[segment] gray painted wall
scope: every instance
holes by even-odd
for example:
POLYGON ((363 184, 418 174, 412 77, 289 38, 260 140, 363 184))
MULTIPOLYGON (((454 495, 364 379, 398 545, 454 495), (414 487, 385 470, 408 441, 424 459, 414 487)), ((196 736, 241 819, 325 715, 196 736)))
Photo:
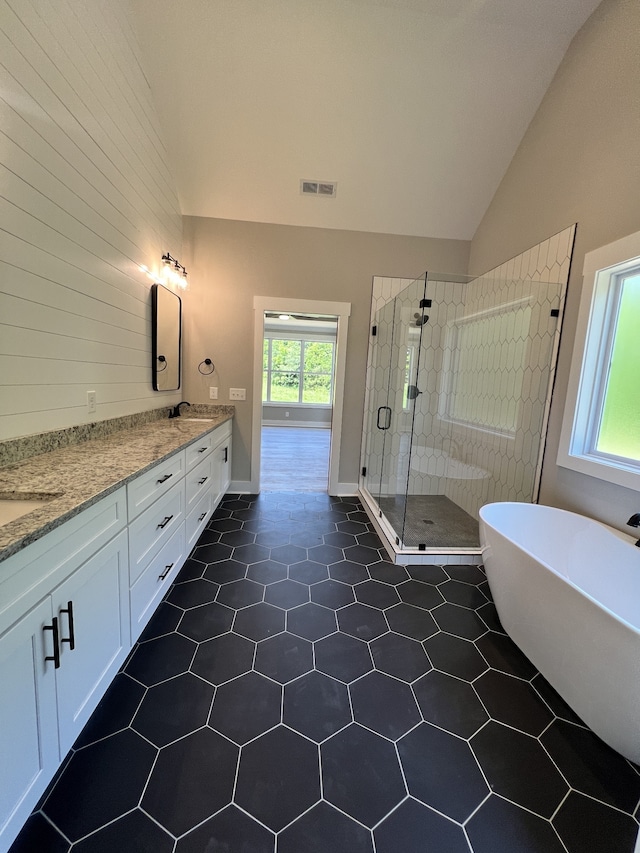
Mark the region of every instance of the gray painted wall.
POLYGON ((190 286, 185 314, 184 396, 192 402, 208 402, 208 386, 219 386, 219 403, 228 403, 228 387, 247 388, 247 401, 235 403, 233 479, 240 482, 250 480, 253 357, 254 295, 348 302, 352 303, 347 351, 344 413, 339 478, 342 483, 358 482, 372 280, 374 275, 415 277, 428 268, 464 274, 468 263, 469 242, 223 220, 198 217, 184 217, 185 263, 189 270, 190 286), (213 359, 217 373, 208 377, 199 376, 196 365, 207 355, 213 359))
POLYGON ((263 405, 262 410, 263 423, 272 425, 293 426, 302 424, 306 426, 331 427, 332 408, 321 407, 298 406, 293 405, 283 406, 263 405))
POLYGON ((475 275, 518 253, 573 222, 579 223, 569 290, 542 481, 541 502, 582 512, 623 529, 628 516, 640 508, 639 493, 558 467, 556 459, 582 283, 582 268, 585 253, 640 229, 640 65, 636 43, 640 29, 640 4, 635 0, 604 0, 574 39, 471 243, 470 272, 475 275))

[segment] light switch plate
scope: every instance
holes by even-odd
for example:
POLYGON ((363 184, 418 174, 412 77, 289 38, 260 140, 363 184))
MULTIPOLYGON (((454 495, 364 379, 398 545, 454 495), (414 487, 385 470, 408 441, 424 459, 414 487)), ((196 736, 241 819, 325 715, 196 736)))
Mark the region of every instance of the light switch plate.
POLYGON ((209 398, 212 400, 217 400, 218 398, 218 388, 216 387, 209 387, 209 398))
POLYGON ((229 388, 229 400, 246 400, 246 388, 229 388))

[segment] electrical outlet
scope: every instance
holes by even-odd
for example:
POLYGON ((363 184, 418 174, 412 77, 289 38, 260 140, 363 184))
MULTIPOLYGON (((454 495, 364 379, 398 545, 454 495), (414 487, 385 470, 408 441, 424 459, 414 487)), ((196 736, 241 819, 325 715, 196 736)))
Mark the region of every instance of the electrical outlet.
POLYGON ((218 388, 216 387, 209 387, 209 398, 212 400, 217 400, 218 398, 218 388))
POLYGON ((87 412, 91 414, 96 412, 96 391, 87 391, 87 412))
POLYGON ((229 388, 229 400, 246 400, 246 388, 229 388))

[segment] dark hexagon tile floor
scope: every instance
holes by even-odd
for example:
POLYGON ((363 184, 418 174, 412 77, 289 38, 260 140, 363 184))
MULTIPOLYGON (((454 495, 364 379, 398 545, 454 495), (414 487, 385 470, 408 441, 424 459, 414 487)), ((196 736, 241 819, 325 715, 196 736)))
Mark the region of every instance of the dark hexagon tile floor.
POLYGON ((640 812, 640 772, 591 733, 510 640, 500 625, 481 566, 397 566, 390 563, 358 500, 294 492, 225 497, 142 636, 9 853, 196 853, 231 850, 241 853, 529 853, 633 853, 640 812))

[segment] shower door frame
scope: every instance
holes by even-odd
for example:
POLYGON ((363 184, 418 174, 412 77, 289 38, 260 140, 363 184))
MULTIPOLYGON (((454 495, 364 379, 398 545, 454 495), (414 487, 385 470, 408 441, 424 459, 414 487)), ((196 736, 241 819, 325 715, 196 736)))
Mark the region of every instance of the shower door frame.
MULTIPOLYGON (((400 366, 400 347, 407 344, 406 335, 400 339, 405 326, 413 320, 420 329, 416 349, 416 355, 406 384, 417 386, 423 351, 423 334, 425 326, 425 312, 430 308, 430 300, 426 300, 427 274, 417 279, 408 280, 402 290, 377 310, 373 318, 374 334, 369 358, 365 408, 365 442, 363 448, 363 461, 360 482, 360 495, 366 510, 393 561, 402 564, 429 564, 464 563, 480 554, 480 547, 466 548, 458 546, 450 548, 405 548, 403 542, 406 517, 406 499, 409 491, 410 461, 413 450, 414 426, 417 396, 399 411, 398 395, 405 396, 403 375, 401 388, 392 388, 394 373, 398 379, 405 369, 400 366), (410 425, 408 432, 409 447, 404 450, 405 462, 400 461, 403 454, 398 453, 396 482, 403 481, 405 506, 402 516, 402 527, 397 531, 388 520, 377 499, 385 492, 382 486, 385 475, 383 458, 379 469, 370 470, 372 445, 377 438, 376 425, 383 409, 389 409, 391 416, 383 428, 383 453, 390 434, 388 430, 394 421, 404 417, 410 425), (398 301, 407 290, 420 282, 420 293, 412 296, 415 301, 408 316, 399 316, 402 306, 398 301), (385 313, 391 313, 393 332, 389 337, 380 321, 385 313), (388 362, 381 366, 378 356, 378 347, 387 345, 390 349, 388 362), (373 381, 372 371, 383 369, 387 375, 383 382, 373 381), (377 498, 371 487, 374 474, 379 485, 377 498), (390 406, 391 396, 396 395, 395 405, 390 406), (383 390, 384 398, 376 397, 383 390)), ((404 432, 401 427, 396 432, 404 432)))
POLYGON ((368 491, 377 503, 383 492, 385 477, 385 452, 387 432, 391 424, 392 410, 389 404, 389 398, 391 386, 391 360, 379 360, 379 351, 388 345, 391 352, 393 351, 393 338, 395 330, 395 317, 396 303, 395 299, 387 303, 376 313, 375 322, 371 332, 376 339, 372 351, 371 370, 376 374, 373 386, 369 391, 367 399, 368 407, 368 420, 377 427, 369 432, 365 456, 365 464, 362 470, 362 477, 368 491))
MULTIPOLYGON (((370 373, 377 361, 375 349, 380 340, 375 333, 369 359, 365 397, 365 415, 364 434, 366 438, 363 446, 362 463, 359 490, 365 509, 393 562, 404 565, 414 564, 418 565, 431 564, 435 565, 464 564, 481 556, 480 547, 427 547, 405 548, 403 541, 406 518, 406 500, 409 489, 410 465, 414 436, 414 425, 417 397, 412 400, 411 408, 401 414, 410 418, 409 443, 404 481, 405 510, 403 514, 402 529, 398 532, 388 520, 368 484, 370 477, 368 473, 371 435, 368 428, 377 410, 372 396, 376 391, 371 386, 370 373)), ((418 385, 418 374, 423 354, 422 350, 425 310, 429 308, 431 303, 426 297, 429 275, 427 271, 423 276, 411 280, 407 279, 404 288, 378 309, 372 319, 373 325, 377 327, 380 314, 393 305, 394 335, 390 344, 389 385, 394 370, 399 371, 399 365, 392 365, 394 346, 398 346, 396 323, 400 326, 403 318, 396 318, 397 300, 413 285, 421 282, 422 294, 415 306, 414 318, 421 327, 416 350, 417 356, 412 366, 408 384, 418 385)), ((389 404, 389 393, 385 404, 389 404)))

